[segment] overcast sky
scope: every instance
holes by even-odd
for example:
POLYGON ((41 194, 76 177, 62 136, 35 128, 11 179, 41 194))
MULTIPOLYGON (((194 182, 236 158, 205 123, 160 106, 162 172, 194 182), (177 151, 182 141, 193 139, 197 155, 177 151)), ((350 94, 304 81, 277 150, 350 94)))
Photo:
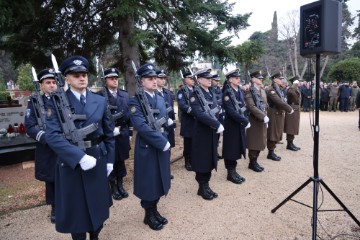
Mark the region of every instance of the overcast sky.
MULTIPOLYGON (((234 37, 233 44, 235 45, 240 44, 245 41, 256 31, 264 32, 271 29, 271 24, 273 19, 274 11, 277 11, 278 26, 279 28, 283 19, 285 20, 287 15, 294 10, 300 11, 300 6, 310 3, 315 2, 315 0, 232 0, 231 2, 235 2, 234 13, 241 14, 252 12, 252 14, 248 22, 251 26, 244 30, 240 31, 239 38, 234 37)), ((360 10, 360 0, 351 0, 347 2, 347 6, 354 17, 356 14, 356 10, 360 10)))

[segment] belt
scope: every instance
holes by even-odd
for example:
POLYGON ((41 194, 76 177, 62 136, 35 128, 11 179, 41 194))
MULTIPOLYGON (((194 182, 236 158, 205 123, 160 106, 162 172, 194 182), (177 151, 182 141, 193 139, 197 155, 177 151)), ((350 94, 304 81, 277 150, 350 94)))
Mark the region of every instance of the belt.
POLYGON ((85 148, 90 148, 99 144, 103 141, 103 137, 101 137, 97 139, 88 140, 84 140, 84 142, 85 148))

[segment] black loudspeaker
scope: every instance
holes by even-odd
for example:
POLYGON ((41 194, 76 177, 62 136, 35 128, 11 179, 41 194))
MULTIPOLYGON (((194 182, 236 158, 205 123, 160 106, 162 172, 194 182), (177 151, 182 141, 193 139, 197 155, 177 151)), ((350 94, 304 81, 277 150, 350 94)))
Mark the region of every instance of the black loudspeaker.
POLYGON ((327 55, 332 54, 336 54, 341 52, 341 43, 342 21, 342 2, 335 0, 321 0, 300 7, 300 55, 304 57, 311 57, 317 54, 323 54, 327 55))

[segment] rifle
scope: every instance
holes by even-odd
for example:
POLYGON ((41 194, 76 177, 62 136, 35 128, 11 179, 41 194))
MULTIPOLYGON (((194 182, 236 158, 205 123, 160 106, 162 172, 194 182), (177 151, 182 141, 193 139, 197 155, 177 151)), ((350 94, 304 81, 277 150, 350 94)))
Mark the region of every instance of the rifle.
POLYGON ((30 99, 34 107, 35 111, 34 110, 35 114, 37 120, 38 126, 40 130, 45 130, 45 121, 46 123, 45 114, 45 108, 44 103, 42 97, 40 93, 40 87, 36 72, 34 67, 32 67, 33 82, 35 89, 35 91, 32 95, 30 99))
POLYGON ((158 114, 161 112, 157 109, 152 109, 149 103, 146 95, 144 90, 141 85, 141 79, 139 75, 137 74, 137 70, 135 65, 133 61, 132 62, 132 66, 137 83, 136 93, 135 94, 140 104, 145 117, 147 122, 151 128, 160 132, 162 132, 162 126, 167 120, 163 117, 159 119, 155 119, 154 114, 158 114))
POLYGON ((102 93, 105 98, 107 104, 106 111, 107 115, 109 116, 110 120, 115 127, 116 124, 116 120, 120 119, 124 116, 124 112, 122 111, 118 113, 116 112, 117 108, 117 106, 110 105, 109 100, 108 94, 105 82, 104 73, 103 67, 100 64, 101 71, 101 75, 99 75, 99 77, 101 81, 103 86, 102 89, 102 93), (112 111, 115 111, 115 113, 112 113, 112 111))
POLYGON ((185 101, 186 99, 187 104, 190 104, 190 100, 189 102, 190 97, 190 93, 188 87, 187 87, 183 77, 183 74, 181 70, 180 69, 180 73, 182 77, 183 84, 184 84, 182 88, 185 96, 185 101))
POLYGON ((265 111, 265 108, 263 102, 260 100, 257 89, 255 88, 254 84, 250 75, 250 73, 248 70, 248 74, 250 85, 249 90, 252 96, 256 107, 262 111, 265 111))
POLYGON ((52 63, 55 71, 55 79, 58 86, 57 90, 51 93, 51 96, 54 103, 56 112, 58 116, 65 138, 70 141, 74 144, 78 146, 80 149, 85 150, 86 148, 84 139, 90 134, 97 130, 98 126, 95 122, 85 127, 78 129, 75 125, 75 120, 86 120, 86 115, 82 115, 74 114, 72 110, 64 89, 64 81, 59 70, 57 62, 55 56, 51 54, 52 63))
MULTIPOLYGON (((246 111, 246 106, 244 106, 240 108, 239 103, 239 102, 236 98, 233 90, 231 86, 229 85, 231 84, 227 84, 227 86, 229 94, 230 99, 232 103, 235 108, 235 110, 243 116, 244 116, 244 112, 246 111)), ((241 91, 240 88, 239 91, 241 91)))
MULTIPOLYGON (((272 86, 279 97, 280 97, 283 102, 287 102, 282 91, 281 91, 276 83, 272 80, 272 86)), ((268 74, 269 78, 271 78, 269 72, 268 74)))
POLYGON ((199 100, 200 104, 205 112, 212 118, 216 120, 218 120, 216 116, 217 112, 218 114, 220 110, 218 107, 211 109, 210 109, 209 105, 214 103, 210 102, 208 102, 205 97, 198 82, 197 77, 193 75, 193 74, 190 68, 189 67, 189 71, 191 72, 195 85, 194 83, 194 92, 199 100))

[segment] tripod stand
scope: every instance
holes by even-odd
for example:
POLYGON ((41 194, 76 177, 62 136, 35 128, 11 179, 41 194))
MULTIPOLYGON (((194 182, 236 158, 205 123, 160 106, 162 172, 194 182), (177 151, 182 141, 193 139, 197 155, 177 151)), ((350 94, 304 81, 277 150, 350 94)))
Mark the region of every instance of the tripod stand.
MULTIPOLYGON (((344 212, 345 210, 351 218, 360 226, 360 222, 356 218, 340 200, 325 183, 319 176, 318 169, 318 163, 319 141, 319 103, 320 75, 320 54, 316 54, 316 68, 315 101, 315 116, 314 135, 313 163, 314 171, 314 176, 310 178, 278 205, 270 212, 274 213, 283 205, 293 197, 311 182, 314 184, 313 189, 313 203, 312 210, 313 214, 312 223, 312 239, 315 240, 317 232, 317 211, 327 211, 325 210, 318 210, 318 194, 320 185, 322 185, 339 204, 342 208, 344 212)), ((331 210, 334 211, 343 211, 341 210, 331 210)), ((305 204, 298 202, 299 203, 306 206, 305 204)), ((296 202, 298 201, 292 200, 296 202)))

